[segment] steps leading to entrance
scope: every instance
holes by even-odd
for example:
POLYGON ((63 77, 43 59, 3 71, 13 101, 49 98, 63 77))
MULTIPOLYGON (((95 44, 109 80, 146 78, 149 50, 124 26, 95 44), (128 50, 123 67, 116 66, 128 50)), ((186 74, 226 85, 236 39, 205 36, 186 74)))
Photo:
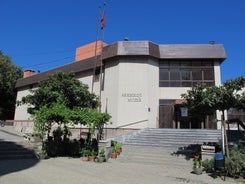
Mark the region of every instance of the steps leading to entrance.
POLYGON ((116 160, 117 162, 128 163, 134 163, 148 165, 159 165, 167 167, 176 168, 192 168, 192 159, 188 159, 184 156, 181 156, 173 155, 166 151, 166 149, 161 147, 138 146, 125 145, 123 145, 123 150, 116 160))
POLYGON ((29 146, 24 143, 18 142, 18 143, 7 141, 0 141, 0 160, 7 159, 23 159, 36 158, 35 152, 29 148, 27 147, 29 146))
POLYGON ((194 154, 194 150, 196 146, 201 145, 205 143, 221 143, 221 130, 211 130, 189 129, 146 129, 133 134, 132 136, 127 136, 129 137, 123 144, 123 150, 122 154, 118 157, 117 161, 122 162, 136 163, 143 164, 156 164, 165 166, 169 166, 177 168, 192 168, 192 161, 194 154), (184 151, 178 151, 182 149, 184 151))
POLYGON ((175 151, 179 150, 179 148, 182 148, 187 147, 191 145, 201 145, 205 143, 220 143, 221 141, 221 131, 219 130, 189 129, 146 129, 131 137, 123 143, 125 144, 123 145, 140 146, 144 146, 159 147, 175 151))

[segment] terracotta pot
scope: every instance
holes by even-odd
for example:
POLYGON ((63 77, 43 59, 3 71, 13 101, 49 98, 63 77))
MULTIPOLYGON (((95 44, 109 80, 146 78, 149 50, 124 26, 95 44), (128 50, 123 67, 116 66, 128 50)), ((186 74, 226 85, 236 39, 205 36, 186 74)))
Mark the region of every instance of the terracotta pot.
POLYGON ((89 161, 89 157, 82 157, 82 161, 89 161))
POLYGON ((111 158, 116 159, 117 158, 117 154, 118 153, 114 152, 111 154, 111 158))
POLYGON ((89 156, 89 161, 94 161, 95 160, 95 156, 89 156))

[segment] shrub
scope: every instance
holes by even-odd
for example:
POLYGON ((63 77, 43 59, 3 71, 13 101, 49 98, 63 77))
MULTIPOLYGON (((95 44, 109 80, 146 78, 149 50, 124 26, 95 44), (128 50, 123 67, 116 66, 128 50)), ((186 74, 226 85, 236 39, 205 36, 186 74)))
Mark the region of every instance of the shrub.
POLYGON ((245 177, 245 148, 232 148, 230 152, 230 158, 228 159, 226 159, 226 170, 228 175, 234 177, 245 177))
MULTIPOLYGON (((236 178, 241 177, 245 178, 245 148, 232 148, 230 151, 230 159, 226 158, 225 162, 225 166, 227 175, 236 178)), ((210 159, 212 160, 206 160, 202 162, 205 171, 209 173, 212 172, 214 172, 214 159, 210 159)))
POLYGON ((204 167, 204 171, 206 171, 208 173, 212 173, 214 169, 214 159, 209 159, 211 160, 207 159, 202 162, 202 166, 204 167))

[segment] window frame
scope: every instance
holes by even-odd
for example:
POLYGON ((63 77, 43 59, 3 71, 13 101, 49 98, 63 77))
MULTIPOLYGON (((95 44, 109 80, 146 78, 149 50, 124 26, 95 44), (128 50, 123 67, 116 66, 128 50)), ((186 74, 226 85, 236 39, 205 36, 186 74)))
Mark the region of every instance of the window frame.
POLYGON ((204 83, 210 86, 215 84, 214 64, 214 60, 160 60, 159 63, 159 87, 192 87, 197 83, 204 83), (201 73, 201 74, 198 79, 193 79, 193 77, 198 73, 198 69, 201 73), (189 76, 185 78, 183 75, 185 70, 189 72, 189 76), (173 77, 171 80, 171 72, 172 72, 174 71, 177 77, 173 79, 173 77), (161 73, 161 70, 165 70, 164 73, 161 73), (204 71, 209 71, 210 73, 209 75, 207 72, 204 71), (168 75, 167 74, 166 72, 168 72, 168 75), (165 80, 164 78, 165 75, 165 80), (168 76, 168 80, 167 77, 168 76))

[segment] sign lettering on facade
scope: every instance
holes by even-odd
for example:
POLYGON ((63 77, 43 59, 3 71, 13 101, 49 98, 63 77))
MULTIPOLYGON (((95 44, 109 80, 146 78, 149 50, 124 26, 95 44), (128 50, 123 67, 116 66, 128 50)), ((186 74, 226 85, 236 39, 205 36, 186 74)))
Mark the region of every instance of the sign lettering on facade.
POLYGON ((127 102, 141 102, 142 98, 142 93, 122 93, 122 97, 127 99, 127 102))

